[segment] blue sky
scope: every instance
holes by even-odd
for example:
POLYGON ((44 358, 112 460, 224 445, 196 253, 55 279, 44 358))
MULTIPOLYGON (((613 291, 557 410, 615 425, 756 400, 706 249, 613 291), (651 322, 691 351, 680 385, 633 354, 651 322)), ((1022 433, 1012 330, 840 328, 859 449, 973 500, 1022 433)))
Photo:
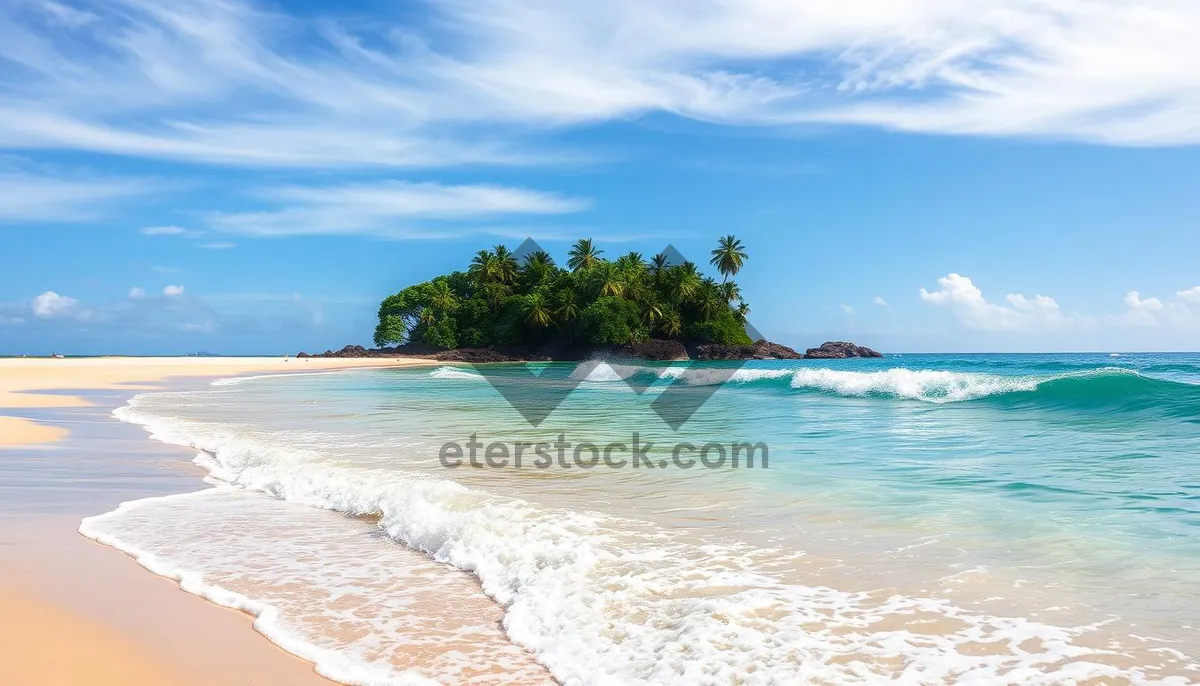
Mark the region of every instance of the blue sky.
POLYGON ((633 249, 650 255, 669 243, 699 260, 724 233, 741 236, 752 256, 739 278, 758 329, 774 340, 802 348, 836 337, 897 351, 1197 350, 1200 338, 1200 73, 1200 8, 1188 0, 1065 2, 1046 0, 847 0, 836 4, 777 0, 576 3, 546 0, 309 3, 8 0, 0 15, 0 353, 285 353, 369 342, 377 301, 397 289, 464 265, 476 249, 531 236, 559 258, 574 237, 593 237, 612 257, 633 249))

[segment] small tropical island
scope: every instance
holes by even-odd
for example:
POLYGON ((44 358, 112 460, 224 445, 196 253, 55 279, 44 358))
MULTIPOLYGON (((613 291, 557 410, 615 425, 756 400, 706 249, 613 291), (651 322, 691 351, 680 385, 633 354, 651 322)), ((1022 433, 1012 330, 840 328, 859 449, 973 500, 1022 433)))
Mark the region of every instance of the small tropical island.
POLYGON ((785 346, 753 339, 746 321, 751 308, 734 278, 750 259, 741 240, 729 234, 710 253, 710 264, 719 272, 720 280, 702 273, 696 263, 663 252, 646 259, 639 252, 628 252, 610 261, 590 238, 579 239, 571 248, 564 268, 542 249, 529 250, 519 257, 502 244, 476 253, 466 271, 456 271, 406 288, 382 301, 374 337, 376 351, 354 346, 317 356, 358 357, 431 353, 444 360, 486 362, 529 360, 579 360, 607 354, 657 360, 788 359, 807 358, 882 357, 878 352, 846 342, 830 342, 801 354, 785 346))

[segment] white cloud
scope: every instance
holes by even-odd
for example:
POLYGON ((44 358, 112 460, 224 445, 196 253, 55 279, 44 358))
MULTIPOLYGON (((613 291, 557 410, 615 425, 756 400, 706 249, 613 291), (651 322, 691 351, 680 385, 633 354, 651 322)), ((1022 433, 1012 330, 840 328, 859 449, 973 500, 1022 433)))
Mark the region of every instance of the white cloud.
POLYGON ((0 169, 0 223, 35 221, 68 221, 93 219, 104 214, 120 203, 153 190, 153 185, 143 181, 113 177, 101 179, 68 174, 52 175, 0 169))
POLYGON ((229 295, 211 302, 183 293, 181 286, 175 286, 172 294, 148 294, 106 302, 84 303, 51 291, 25 302, 0 302, 0 326, 23 326, 30 336, 110 336, 122 334, 135 336, 174 335, 181 331, 192 333, 235 333, 294 332, 298 330, 324 327, 323 305, 362 307, 365 313, 373 301, 365 300, 361 302, 335 298, 307 299, 297 294, 280 295, 256 294, 229 295), (26 319, 31 311, 35 315, 26 319))
POLYGON ((1200 304, 1200 286, 1196 286, 1188 289, 1177 291, 1176 296, 1182 301, 1200 304))
POLYGON ((182 295, 185 289, 183 285, 169 285, 164 287, 162 293, 166 296, 170 297, 182 295))
POLYGON ((1123 316, 1123 323, 1134 326, 1155 326, 1159 325, 1158 313, 1164 309, 1162 302, 1154 297, 1142 298, 1138 291, 1134 290, 1127 293, 1123 300, 1128 309, 1123 316))
POLYGON ((138 287, 134 287, 130 289, 128 294, 131 299, 139 299, 145 297, 146 293, 142 288, 138 287))
POLYGON ((43 0, 37 8, 46 13, 49 19, 71 29, 77 29, 98 20, 97 16, 91 13, 74 9, 68 6, 52 0, 43 0))
POLYGON ((83 0, 44 5, 48 13, 26 13, 21 2, 0 7, 0 50, 17 77, 0 83, 0 148, 65 149, 246 166, 442 166, 553 161, 564 155, 539 149, 535 135, 540 129, 618 119, 656 111, 727 124, 776 125, 838 123, 947 134, 1059 137, 1133 146, 1200 143, 1200 6, 1192 0, 1013 0, 847 0, 831 3, 784 0, 664 2, 621 0, 595 4, 542 0, 445 1, 431 5, 435 16, 404 22, 400 12, 359 21, 340 16, 287 16, 275 7, 233 0, 167 3, 144 0, 83 0), (296 35, 317 39, 296 50, 296 35))
POLYGON ((853 315, 854 309, 849 305, 845 304, 841 304, 840 308, 844 314, 849 315, 853 315))
POLYGON ((986 331, 1029 331, 1059 328, 1074 323, 1077 319, 1063 313, 1053 298, 1040 295, 1029 298, 1019 294, 1006 295, 1007 306, 988 302, 979 288, 975 286, 970 278, 956 273, 938 279, 939 290, 931 292, 922 287, 919 292, 922 300, 937 305, 949 307, 966 327, 986 331))
POLYGON ((76 308, 78 301, 72 298, 60 295, 53 291, 47 291, 31 300, 31 310, 36 317, 46 319, 66 315, 76 308))
POLYGON ((1151 312, 1161 311, 1163 308, 1163 303, 1156 297, 1142 298, 1138 291, 1134 290, 1127 293, 1124 299, 1125 304, 1132 310, 1151 312))
POLYGON ((201 244, 200 247, 212 250, 225 250, 234 248, 238 244, 231 242, 211 242, 201 244))
POLYGON ((170 225, 164 226, 156 226, 144 227, 139 230, 143 235, 152 236, 179 236, 192 237, 200 235, 202 232, 192 231, 182 227, 170 225))
MULTIPOLYGON (((1200 324, 1200 320, 1183 302, 1169 301, 1165 302, 1156 297, 1143 297, 1139 291, 1131 290, 1123 298, 1126 309, 1123 313, 1108 318, 1109 322, 1116 326, 1146 328, 1160 327, 1175 330, 1188 330, 1200 324)), ((1176 292, 1181 301, 1188 301, 1192 289, 1176 292)))
POLYGON ((1064 312, 1053 298, 1041 295, 1030 297, 1011 293, 1005 297, 1007 306, 988 302, 982 292, 968 277, 954 273, 938 280, 939 289, 931 292, 923 288, 919 292, 923 301, 950 308, 966 327, 982 331, 1043 332, 1056 331, 1093 332, 1102 326, 1112 330, 1136 328, 1143 329, 1160 328, 1165 331, 1193 333, 1200 329, 1200 313, 1194 312, 1184 302, 1195 289, 1176 291, 1179 301, 1165 301, 1155 296, 1144 296, 1137 290, 1128 291, 1123 298, 1124 309, 1121 313, 1098 316, 1064 312))
POLYGON ((381 181, 320 187, 286 186, 260 190, 258 196, 283 207, 266 211, 211 214, 208 221, 215 230, 245 235, 266 236, 327 234, 366 234, 413 237, 427 233, 438 234, 425 223, 452 220, 460 222, 517 214, 550 215, 576 212, 589 206, 585 200, 518 188, 483 185, 461 186, 393 181, 381 181))
POLYGON ((881 296, 875 296, 872 301, 872 305, 873 304, 880 307, 888 308, 889 306, 888 302, 881 296))

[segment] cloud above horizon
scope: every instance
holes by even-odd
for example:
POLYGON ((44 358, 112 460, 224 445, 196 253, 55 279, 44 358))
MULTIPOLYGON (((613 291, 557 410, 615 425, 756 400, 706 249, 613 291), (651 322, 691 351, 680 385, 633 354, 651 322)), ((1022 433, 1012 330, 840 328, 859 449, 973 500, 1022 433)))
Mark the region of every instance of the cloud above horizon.
POLYGON ((11 76, 0 85, 0 148, 76 150, 213 164, 267 167, 447 167, 478 164, 540 164, 573 159, 578 154, 544 145, 536 131, 662 112, 729 125, 851 124, 938 134, 1053 137, 1120 145, 1174 145, 1200 142, 1200 33, 1200 6, 1188 0, 1161 0, 1152 6, 1120 0, 1024 0, 1002 3, 986 0, 850 0, 831 5, 783 0, 666 2, 618 0, 600 6, 545 0, 428 3, 424 20, 385 14, 366 21, 334 14, 298 16, 245 0, 198 0, 184 4, 129 0, 61 2, 23 0, 0 8, 0 50, 11 76))
MULTIPOLYGON (((324 326, 324 299, 303 298, 298 294, 279 295, 253 294, 240 297, 226 295, 207 299, 185 294, 183 285, 167 285, 157 294, 136 286, 129 289, 125 298, 112 301, 85 301, 49 290, 24 302, 0 302, 0 324, 10 330, 17 329, 40 333, 127 332, 141 337, 182 332, 192 334, 211 334, 234 330, 242 332, 315 329, 324 326)), ((344 307, 344 301, 329 300, 344 307)))
POLYGON ((966 327, 983 331, 1024 331, 1060 328, 1073 322, 1076 318, 1065 314, 1053 298, 1037 294, 1031 298, 1018 294, 1008 294, 1005 298, 1009 305, 1001 305, 988 302, 979 288, 966 276, 952 273, 938 280, 939 290, 931 292, 922 287, 919 292, 922 301, 950 308, 966 327))
POLYGON ((210 227, 217 231, 252 236, 364 234, 386 237, 442 237, 439 221, 455 220, 457 230, 463 230, 462 223, 512 215, 555 215, 575 213, 590 206, 587 200, 518 188, 488 185, 451 186, 434 183, 413 183, 390 180, 322 186, 282 186, 259 189, 253 195, 275 207, 264 211, 210 214, 207 219, 210 227))
POLYGON ((938 279, 939 290, 919 289, 920 300, 930 304, 949 308, 966 328, 986 332, 1009 332, 1028 333, 1071 330, 1091 330, 1102 324, 1118 328, 1143 328, 1162 327, 1184 331, 1200 328, 1200 318, 1185 303, 1198 289, 1180 290, 1176 295, 1181 300, 1165 302, 1155 296, 1144 297, 1136 290, 1128 291, 1123 299, 1125 311, 1100 317, 1064 312, 1053 298, 1041 294, 1030 298, 1020 294, 1005 295, 1006 305, 989 302, 969 277, 954 273, 938 279))
POLYGON ((69 314, 75 311, 78 301, 72 298, 61 295, 53 291, 48 291, 32 299, 30 306, 31 311, 37 318, 49 319, 69 314))
MULTIPOLYGON (((1186 145, 1200 142, 1200 49, 1200 5, 1184 0, 1163 0, 1149 7, 1118 0, 1022 0, 1002 4, 988 0, 851 0, 833 5, 764 0, 740 3, 615 0, 600 7, 549 0, 454 0, 421 4, 422 11, 360 17, 335 11, 298 15, 255 0, 201 0, 167 4, 148 0, 18 0, 0 7, 0 152, 69 151, 238 168, 311 170, 440 169, 487 166, 580 164, 609 156, 552 137, 565 129, 660 113, 729 126, 792 128, 815 125, 849 125, 947 135, 1045 137, 1117 145, 1186 145)), ((279 206, 208 212, 209 228, 245 236, 354 233, 406 238, 441 237, 447 229, 421 224, 438 200, 456 193, 480 210, 442 208, 442 217, 570 213, 588 202, 520 188, 412 183, 396 188, 396 203, 380 198, 383 188, 263 189, 279 206)), ((66 173, 13 174, 2 171, 0 221, 92 221, 108 206, 154 190, 141 180, 66 173)), ((143 233, 197 237, 200 233, 174 226, 149 226, 143 233)), ((202 247, 230 248, 228 241, 210 241, 202 247)))
POLYGON ((69 172, 51 173, 49 169, 34 172, 0 169, 0 223, 56 221, 81 221, 92 220, 111 212, 121 203, 155 191, 156 184, 142 180, 112 176, 100 177, 69 172))

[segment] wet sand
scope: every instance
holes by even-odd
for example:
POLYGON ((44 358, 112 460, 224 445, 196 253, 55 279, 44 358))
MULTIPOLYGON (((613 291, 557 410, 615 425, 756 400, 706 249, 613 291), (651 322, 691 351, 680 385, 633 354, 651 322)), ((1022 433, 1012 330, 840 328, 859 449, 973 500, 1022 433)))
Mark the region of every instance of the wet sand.
POLYGON ((66 436, 68 432, 65 428, 43 425, 24 418, 0 416, 0 446, 19 446, 55 442, 66 436))
POLYGON ((107 413, 133 390, 161 388, 167 380, 428 364, 425 360, 338 359, 305 361, 279 358, 129 358, 35 359, 0 359, 0 470, 6 482, 0 492, 0 664, 4 664, 2 682, 48 686, 112 685, 195 686, 214 684, 331 684, 310 666, 256 634, 251 617, 179 591, 174 582, 146 573, 132 558, 79 536, 76 530, 82 517, 107 511, 123 499, 196 489, 198 482, 183 450, 173 456, 168 447, 148 442, 138 428, 118 424, 107 413), (88 462, 89 455, 100 456, 95 465, 88 462), (125 457, 140 450, 147 455, 125 457))

